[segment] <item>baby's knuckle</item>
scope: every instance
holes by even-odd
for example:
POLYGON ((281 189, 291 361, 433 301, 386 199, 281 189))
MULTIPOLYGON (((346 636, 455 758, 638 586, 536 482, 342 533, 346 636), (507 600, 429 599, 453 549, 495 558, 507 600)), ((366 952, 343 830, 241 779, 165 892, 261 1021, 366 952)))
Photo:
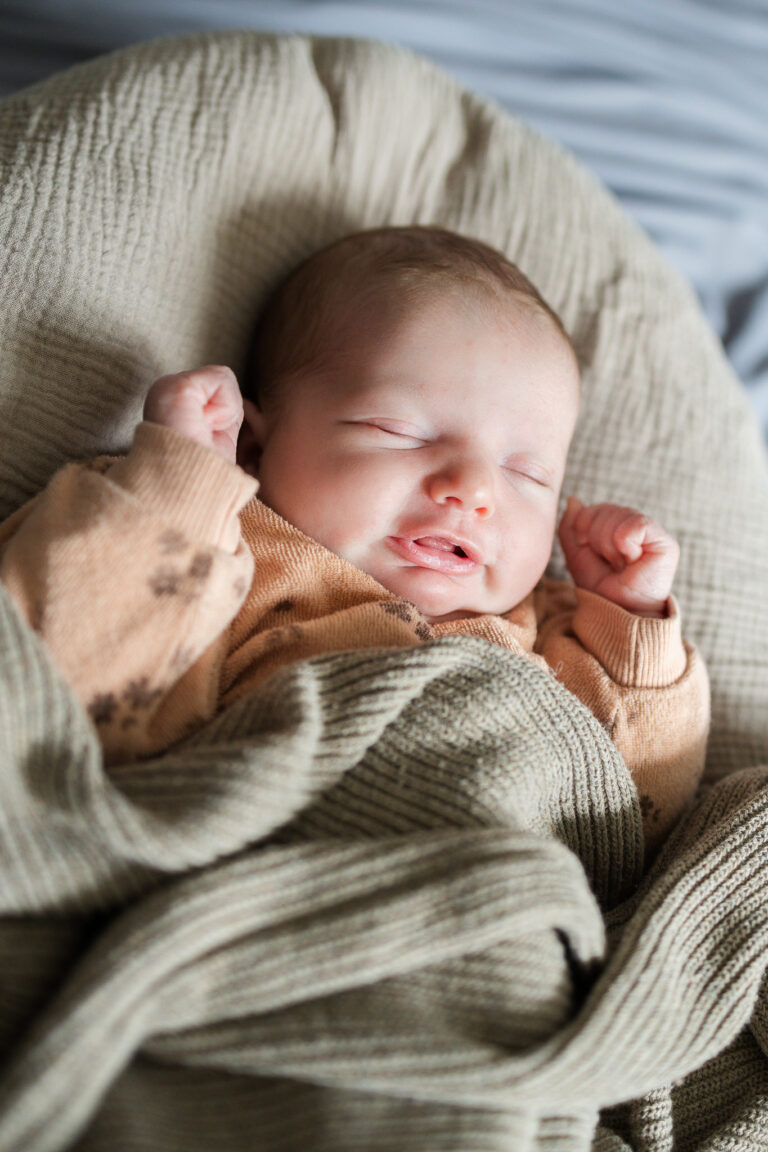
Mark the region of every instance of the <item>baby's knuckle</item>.
POLYGON ((201 374, 225 378, 230 381, 236 379, 233 370, 226 365, 218 364, 211 364, 205 366, 198 370, 201 374))

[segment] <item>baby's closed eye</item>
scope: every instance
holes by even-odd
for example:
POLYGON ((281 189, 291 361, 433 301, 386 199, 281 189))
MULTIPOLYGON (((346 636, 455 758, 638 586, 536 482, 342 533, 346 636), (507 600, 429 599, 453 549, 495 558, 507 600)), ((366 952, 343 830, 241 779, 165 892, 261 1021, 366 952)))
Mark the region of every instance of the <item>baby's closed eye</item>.
POLYGON ((530 482, 544 488, 553 489, 553 478, 549 470, 535 462, 524 459, 512 458, 504 462, 503 469, 515 480, 519 479, 530 482))
MULTIPOLYGON (((355 428, 360 429, 363 434, 370 434, 375 438, 399 440, 417 445, 429 443, 429 438, 426 431, 408 423, 396 420, 376 418, 356 421, 343 421, 345 425, 355 428)), ((410 445, 404 442, 403 447, 410 445)))

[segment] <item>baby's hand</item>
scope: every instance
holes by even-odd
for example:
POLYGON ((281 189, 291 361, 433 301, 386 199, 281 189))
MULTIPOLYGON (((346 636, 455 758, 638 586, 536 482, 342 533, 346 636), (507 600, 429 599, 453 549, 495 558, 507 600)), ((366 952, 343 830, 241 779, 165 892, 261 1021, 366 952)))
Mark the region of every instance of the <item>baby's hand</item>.
POLYGON ((196 442, 215 451, 234 464, 236 460, 236 447, 239 430, 243 419, 243 402, 236 377, 229 367, 214 365, 162 377, 153 384, 147 395, 144 406, 144 419, 172 428, 196 442))
POLYGON ((558 534, 568 568, 577 586, 603 596, 629 611, 643 616, 664 617, 679 557, 679 546, 676 540, 650 518, 633 509, 606 503, 584 506, 576 497, 570 497, 559 526, 558 534))

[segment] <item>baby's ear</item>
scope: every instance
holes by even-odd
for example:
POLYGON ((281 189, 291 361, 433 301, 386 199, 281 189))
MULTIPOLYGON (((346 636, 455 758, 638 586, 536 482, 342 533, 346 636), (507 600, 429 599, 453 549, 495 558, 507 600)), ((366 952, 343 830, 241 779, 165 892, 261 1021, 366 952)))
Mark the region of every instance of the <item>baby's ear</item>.
POLYGON ((236 462, 247 474, 257 477, 262 450, 265 440, 266 427, 264 417, 259 408, 251 400, 243 399, 244 416, 237 441, 236 462))

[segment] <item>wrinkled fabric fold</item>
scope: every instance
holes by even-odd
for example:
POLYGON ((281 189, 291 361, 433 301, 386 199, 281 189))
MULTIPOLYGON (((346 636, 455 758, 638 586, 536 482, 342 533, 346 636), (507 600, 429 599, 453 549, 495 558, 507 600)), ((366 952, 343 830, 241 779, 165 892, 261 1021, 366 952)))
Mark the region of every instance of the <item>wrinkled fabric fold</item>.
POLYGON ((703 1073, 720 1067, 723 1084, 760 1039, 768 916, 762 899, 768 877, 768 768, 739 772, 704 794, 642 882, 639 804, 626 767, 599 723, 558 681, 520 656, 472 638, 445 638, 416 649, 331 654, 285 669, 164 757, 105 769, 93 726, 4 592, 0 597, 0 671, 3 682, 0 969, 4 1059, 0 1076, 0 1150, 107 1149, 119 1130, 121 1148, 149 1152, 161 1135, 168 1148, 202 1149, 212 1102, 228 1099, 219 1146, 249 1148, 248 1125, 263 1133, 262 1147, 392 1147, 505 1148, 620 1147, 620 1131, 654 1111, 639 1104, 674 1082, 678 1099, 703 1073), (124 1121, 137 1108, 142 1122, 124 1121))

